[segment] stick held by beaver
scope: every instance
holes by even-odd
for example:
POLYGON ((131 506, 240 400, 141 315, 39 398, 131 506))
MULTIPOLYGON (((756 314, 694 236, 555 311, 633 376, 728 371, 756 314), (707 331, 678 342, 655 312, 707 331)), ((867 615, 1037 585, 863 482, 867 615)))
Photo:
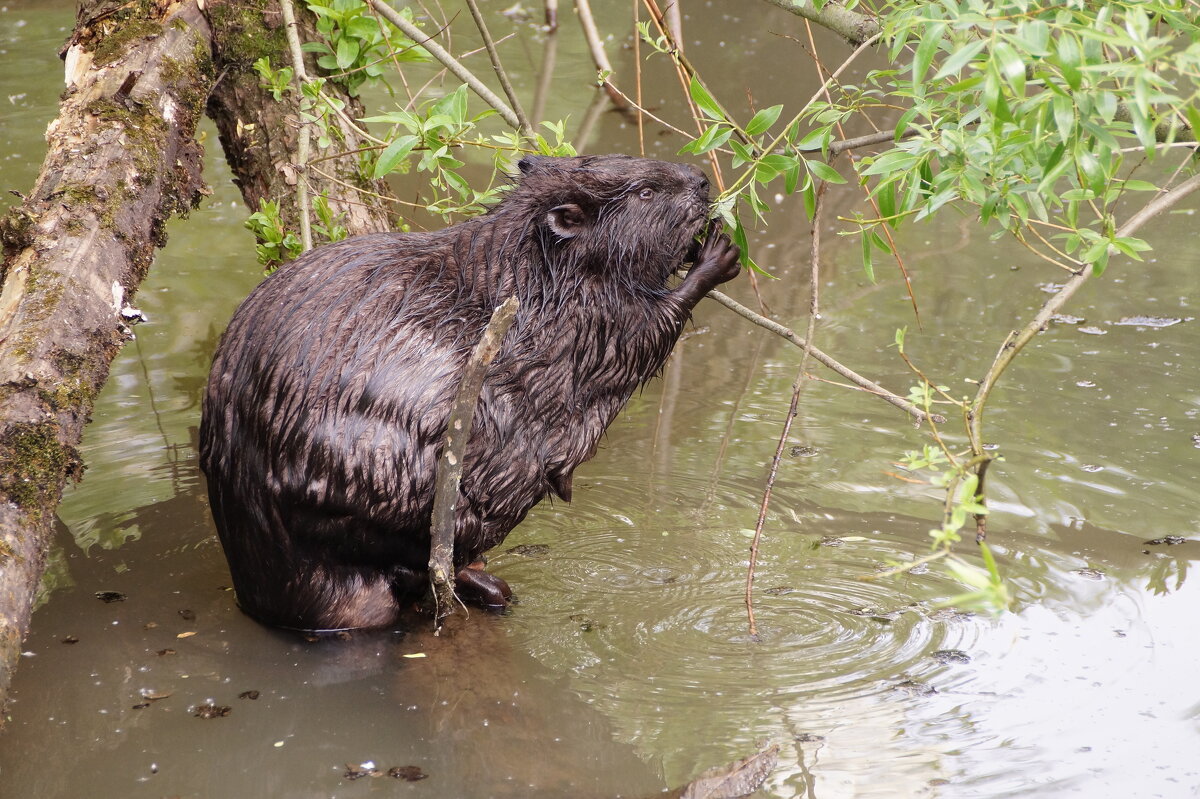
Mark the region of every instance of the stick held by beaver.
POLYGON ((594 455, 602 433, 638 387, 659 372, 696 304, 708 291, 738 274, 738 250, 726 236, 709 229, 708 180, 694 167, 612 154, 570 158, 524 157, 516 183, 488 214, 430 233, 367 235, 316 248, 264 280, 239 307, 218 347, 204 399, 199 462, 207 477, 212 510, 242 610, 265 624, 307 630, 383 627, 395 623, 404 597, 426 588, 435 471, 449 414, 467 360, 496 306, 515 293, 521 309, 484 381, 465 459, 455 522, 456 589, 465 597, 488 606, 504 606, 512 595, 504 581, 483 571, 481 560, 548 494, 571 500, 573 469, 594 455), (694 263, 685 278, 672 288, 669 277, 688 260, 694 263))

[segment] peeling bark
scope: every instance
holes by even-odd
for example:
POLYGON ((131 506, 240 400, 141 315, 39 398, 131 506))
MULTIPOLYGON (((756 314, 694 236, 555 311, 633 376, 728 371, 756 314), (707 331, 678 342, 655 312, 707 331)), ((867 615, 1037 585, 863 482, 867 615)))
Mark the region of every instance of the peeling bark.
POLYGON ((34 594, 45 562, 56 507, 68 476, 78 478, 83 468, 76 448, 113 358, 129 337, 128 304, 164 239, 167 217, 186 214, 206 191, 201 178, 202 149, 194 132, 214 79, 208 24, 193 0, 139 0, 127 3, 83 0, 74 35, 64 50, 68 86, 58 116, 47 131, 49 150, 32 194, 0 221, 0 240, 3 244, 0 295, 0 702, 5 698, 21 643, 28 627, 34 594))

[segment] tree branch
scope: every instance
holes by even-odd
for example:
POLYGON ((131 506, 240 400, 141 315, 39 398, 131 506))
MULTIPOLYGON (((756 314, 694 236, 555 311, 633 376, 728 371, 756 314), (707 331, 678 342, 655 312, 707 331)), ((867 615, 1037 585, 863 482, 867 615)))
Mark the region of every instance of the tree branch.
POLYGON ((771 4, 824 27, 836 33, 853 45, 858 46, 880 33, 880 26, 874 18, 847 9, 835 2, 829 2, 818 11, 810 0, 765 0, 771 4))

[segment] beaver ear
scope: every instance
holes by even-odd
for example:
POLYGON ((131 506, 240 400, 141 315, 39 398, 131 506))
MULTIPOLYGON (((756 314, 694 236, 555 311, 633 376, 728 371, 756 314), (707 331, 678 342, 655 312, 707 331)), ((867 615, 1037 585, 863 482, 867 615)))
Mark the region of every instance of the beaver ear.
POLYGON ((517 165, 520 171, 524 175, 529 174, 550 159, 546 156, 530 155, 526 155, 519 160, 517 165))
POLYGON ((574 237, 585 227, 587 220, 585 212, 579 205, 572 203, 555 206, 547 212, 546 221, 551 230, 562 239, 569 239, 574 237))

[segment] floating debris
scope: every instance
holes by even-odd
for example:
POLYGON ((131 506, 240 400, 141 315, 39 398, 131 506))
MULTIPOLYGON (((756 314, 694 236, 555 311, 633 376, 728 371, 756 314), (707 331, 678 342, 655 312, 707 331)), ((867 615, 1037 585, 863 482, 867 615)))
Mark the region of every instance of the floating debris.
POLYGON ((413 782, 427 778, 429 775, 424 772, 418 767, 410 765, 408 766, 392 767, 387 772, 387 776, 397 779, 413 782))
POLYGON ((213 704, 205 704, 196 707, 193 716, 201 718, 208 719, 225 717, 231 714, 232 708, 229 706, 221 706, 213 704))
POLYGON ((196 620, 196 616, 195 612, 189 609, 182 609, 178 611, 178 615, 185 621, 191 622, 196 620))
POLYGON ((835 547, 842 547, 845 543, 844 539, 833 536, 824 536, 819 543, 820 546, 835 547))
POLYGON ((68 635, 62 639, 61 643, 69 645, 79 643, 79 638, 73 635, 68 635))
POLYGON ((1169 327, 1185 321, 1181 318, 1169 317, 1135 316, 1128 317, 1124 317, 1110 324, 1125 326, 1131 326, 1153 328, 1160 328, 1169 327))
POLYGON ((1081 469, 1086 472, 1093 473, 1103 471, 1104 467, 1100 465, 1090 464, 1081 464, 1081 469))
POLYGON ((771 596, 782 596, 797 592, 796 588, 788 586, 779 586, 764 590, 763 594, 771 596))
POLYGON ((1147 545, 1155 546, 1160 545, 1166 545, 1171 546, 1185 543, 1189 540, 1181 536, 1169 535, 1155 539, 1143 542, 1147 545))
POLYGON ((1100 570, 1089 568, 1080 568, 1082 569, 1072 570, 1072 573, 1089 580, 1098 581, 1103 580, 1106 575, 1100 570))
POLYGON ((1094 326, 1081 326, 1077 328, 1078 332, 1090 335, 1106 335, 1108 331, 1102 328, 1094 326))
POLYGON ((172 648, 166 648, 157 651, 157 655, 161 657, 173 655, 177 654, 176 650, 172 648))
POLYGON ((346 766, 345 778, 351 780, 356 780, 365 777, 376 777, 381 776, 382 772, 376 767, 373 761, 366 761, 357 766, 347 763, 346 766))
POLYGON ((818 455, 820 451, 816 448, 811 446, 795 446, 790 451, 790 456, 794 458, 799 457, 814 457, 818 455))
POLYGON ((1066 314, 1053 314, 1049 321, 1053 323, 1068 325, 1076 325, 1081 324, 1087 320, 1085 318, 1066 314))
POLYGON ((101 601, 107 603, 121 602, 127 600, 127 594, 117 591, 95 591, 95 597, 101 601))
POLYGON ((257 700, 260 696, 260 691, 256 690, 247 690, 249 691, 244 691, 238 694, 239 699, 257 700))

